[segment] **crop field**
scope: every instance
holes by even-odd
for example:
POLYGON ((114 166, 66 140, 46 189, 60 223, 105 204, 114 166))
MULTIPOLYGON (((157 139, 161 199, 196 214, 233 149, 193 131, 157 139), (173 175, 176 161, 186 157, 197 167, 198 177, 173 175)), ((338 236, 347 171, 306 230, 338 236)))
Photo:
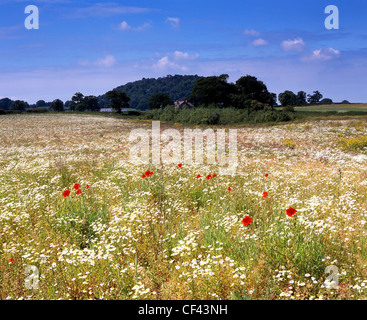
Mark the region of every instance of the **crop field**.
POLYGON ((339 104, 323 105, 309 106, 299 107, 295 107, 296 112, 297 111, 304 111, 323 112, 335 112, 339 113, 354 112, 367 112, 367 104, 361 104, 363 103, 359 104, 339 104))
MULTIPOLYGON (((140 165, 129 160, 129 134, 134 128, 151 129, 151 122, 86 115, 48 114, 42 115, 8 115, 0 118, 0 299, 147 299, 151 300, 190 299, 228 300, 251 299, 298 300, 367 299, 367 119, 329 120, 308 121, 270 126, 256 126, 238 127, 238 168, 234 175, 221 175, 216 165, 189 165, 184 162, 170 165, 140 165), (37 286, 28 287, 29 266, 38 277, 37 286)), ((162 130, 171 127, 182 131, 184 126, 161 124, 162 130)))

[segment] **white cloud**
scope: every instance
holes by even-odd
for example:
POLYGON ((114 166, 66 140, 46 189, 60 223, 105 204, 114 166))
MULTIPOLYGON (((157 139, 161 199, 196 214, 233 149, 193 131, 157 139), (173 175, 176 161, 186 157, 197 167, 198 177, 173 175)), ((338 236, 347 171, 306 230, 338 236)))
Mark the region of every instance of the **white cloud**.
POLYGON ((87 60, 82 60, 78 61, 78 64, 81 66, 90 66, 92 65, 102 67, 109 68, 113 66, 117 63, 116 59, 111 55, 106 55, 105 57, 97 60, 93 62, 91 62, 87 60))
POLYGON ((184 66, 180 66, 180 65, 171 61, 168 56, 164 56, 155 63, 153 64, 152 68, 160 71, 170 69, 174 69, 182 71, 187 71, 188 69, 188 68, 184 66))
POLYGON ((260 46, 264 46, 268 45, 268 42, 265 40, 261 38, 257 39, 252 42, 252 45, 256 47, 260 46))
POLYGON ((175 51, 173 55, 175 60, 194 60, 198 58, 199 58, 199 54, 193 54, 191 55, 188 53, 180 51, 175 51))
POLYGON ((127 30, 142 31, 149 27, 150 27, 150 25, 149 23, 145 23, 142 25, 138 27, 133 27, 129 25, 126 21, 124 21, 119 25, 118 29, 125 31, 127 30))
POLYGON ((125 21, 124 21, 119 25, 119 29, 122 30, 127 30, 131 29, 131 26, 125 21))
POLYGON ((111 67, 115 65, 116 63, 116 59, 111 55, 106 55, 105 57, 96 61, 95 64, 98 66, 107 67, 111 67))
POLYGON ((166 22, 170 23, 171 27, 175 29, 179 29, 180 27, 180 19, 177 17, 168 17, 166 20, 166 22))
POLYGON ((250 36, 254 36, 256 37, 260 35, 260 31, 259 33, 258 31, 251 29, 252 30, 246 29, 244 30, 244 34, 250 36))
POLYGON ((304 58, 303 60, 306 61, 327 61, 340 56, 340 51, 332 48, 320 48, 322 49, 314 50, 310 56, 304 58))
POLYGON ((288 51, 294 51, 301 52, 304 48, 306 44, 305 43, 302 38, 297 38, 293 40, 286 40, 281 43, 283 50, 288 51))

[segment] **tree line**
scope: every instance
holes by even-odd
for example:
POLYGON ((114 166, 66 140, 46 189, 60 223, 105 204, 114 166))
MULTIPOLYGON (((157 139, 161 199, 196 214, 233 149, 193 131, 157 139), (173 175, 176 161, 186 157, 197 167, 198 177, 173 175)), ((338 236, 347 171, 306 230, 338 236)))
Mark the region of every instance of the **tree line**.
MULTIPOLYGON (((242 76, 234 83, 228 82, 228 73, 217 76, 207 76, 209 77, 171 75, 156 79, 144 79, 129 83, 111 90, 100 96, 87 95, 77 92, 64 103, 61 99, 56 99, 51 102, 40 100, 30 106, 26 101, 17 100, 13 101, 8 98, 0 99, 0 110, 8 110, 29 111, 42 110, 58 112, 66 111, 85 112, 83 111, 98 112, 102 108, 108 107, 119 113, 125 108, 136 107, 141 110, 163 108, 174 104, 175 100, 187 100, 196 107, 228 108, 258 110, 272 110, 279 100, 280 106, 301 106, 319 104, 329 104, 334 102, 330 99, 326 98, 317 90, 310 95, 304 91, 294 92, 287 90, 277 95, 269 91, 265 83, 250 75, 242 76), (132 98, 128 92, 134 97, 132 98)), ((345 99, 342 103, 349 103, 345 99)))

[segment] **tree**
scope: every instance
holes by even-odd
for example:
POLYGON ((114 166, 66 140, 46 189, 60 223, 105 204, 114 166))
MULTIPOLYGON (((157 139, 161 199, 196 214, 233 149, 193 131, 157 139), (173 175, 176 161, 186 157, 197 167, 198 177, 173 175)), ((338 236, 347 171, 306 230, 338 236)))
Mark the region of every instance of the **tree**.
POLYGON ((271 105, 271 106, 276 104, 276 94, 269 92, 266 85, 261 81, 260 81, 254 76, 247 75, 240 78, 236 81, 236 94, 232 97, 236 100, 237 107, 242 108, 246 100, 255 100, 262 103, 271 105))
POLYGON ((92 112, 99 111, 100 109, 99 103, 99 99, 95 96, 91 95, 89 96, 85 96, 83 100, 83 105, 84 103, 85 110, 92 111, 92 112))
POLYGON ((110 100, 110 103, 107 105, 118 112, 116 113, 121 113, 121 108, 129 108, 129 103, 130 99, 126 94, 125 92, 121 91, 111 90, 106 93, 106 98, 110 100))
POLYGON ((4 98, 0 100, 0 109, 7 110, 9 110, 11 105, 14 102, 10 99, 8 98, 4 98))
POLYGON ((278 97, 279 101, 280 102, 282 106, 293 106, 297 104, 297 95, 291 91, 287 90, 282 93, 280 93, 278 97))
POLYGON ((64 110, 64 105, 63 101, 62 101, 59 99, 55 99, 51 104, 50 109, 51 111, 58 112, 63 112, 64 110))
POLYGON ((323 95, 318 91, 314 91, 312 95, 309 94, 307 99, 308 103, 313 104, 318 104, 319 102, 323 97, 323 95))
POLYGON ((333 103, 332 99, 328 98, 325 98, 323 99, 318 103, 323 104, 333 104, 333 103))
POLYGON ((72 101, 68 100, 64 103, 64 109, 66 110, 70 110, 70 106, 71 102, 72 101))
POLYGON ((231 102, 231 95, 235 93, 235 88, 234 84, 228 83, 227 80, 229 76, 227 74, 223 74, 219 76, 211 76, 198 79, 193 88, 191 93, 190 100, 197 105, 209 106, 210 104, 214 104, 218 106, 225 107, 230 106, 231 102))
POLYGON ((38 100, 36 103, 36 107, 38 108, 46 106, 46 102, 43 100, 38 100))
POLYGON ((83 102, 84 100, 84 96, 82 93, 78 92, 76 93, 75 93, 71 100, 70 106, 70 110, 74 111, 78 111, 80 112, 85 111, 85 107, 83 102))
POLYGON ((297 94, 296 101, 296 105, 299 106, 306 105, 307 103, 307 96, 306 92, 302 91, 299 91, 297 94))
POLYGON ((22 111, 26 111, 24 110, 29 107, 29 104, 27 102, 19 100, 16 100, 15 102, 14 100, 10 106, 10 110, 18 110, 24 112, 22 111))
POLYGON ((157 109, 159 108, 168 106, 173 104, 173 100, 166 94, 162 93, 159 93, 152 95, 149 100, 148 103, 150 109, 157 109))

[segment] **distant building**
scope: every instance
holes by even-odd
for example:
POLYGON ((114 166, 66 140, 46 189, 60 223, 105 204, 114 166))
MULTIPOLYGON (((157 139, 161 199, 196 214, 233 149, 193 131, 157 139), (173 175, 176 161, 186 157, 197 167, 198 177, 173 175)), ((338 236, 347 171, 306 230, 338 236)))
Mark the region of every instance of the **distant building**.
POLYGON ((179 106, 191 108, 195 106, 191 103, 187 101, 189 100, 185 100, 181 101, 177 100, 175 102, 175 106, 176 108, 181 107, 179 106))
POLYGON ((100 112, 113 112, 112 108, 102 108, 101 107, 100 112))

